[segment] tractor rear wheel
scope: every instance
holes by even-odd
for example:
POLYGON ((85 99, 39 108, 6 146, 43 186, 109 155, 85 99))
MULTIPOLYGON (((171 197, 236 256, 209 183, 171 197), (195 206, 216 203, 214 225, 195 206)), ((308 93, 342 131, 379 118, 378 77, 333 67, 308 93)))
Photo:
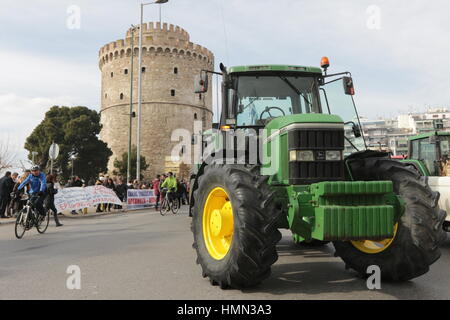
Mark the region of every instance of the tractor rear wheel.
POLYGON ((203 277, 208 277, 213 285, 218 285, 222 288, 232 287, 239 289, 256 285, 270 275, 271 266, 278 258, 276 250, 276 245, 281 238, 281 234, 277 228, 277 224, 281 210, 277 208, 274 202, 273 192, 269 189, 265 179, 238 165, 219 165, 213 164, 207 166, 198 181, 198 187, 194 192, 195 203, 193 210, 192 230, 194 237, 194 247, 197 253, 197 263, 201 265, 203 277))
POLYGON ((355 180, 392 180, 395 193, 401 196, 405 202, 405 211, 394 228, 394 238, 378 241, 372 241, 368 240, 343 242, 339 241, 333 242, 336 250, 336 255, 341 257, 347 266, 357 271, 362 275, 367 275, 367 268, 372 265, 380 266, 382 280, 405 281, 423 275, 429 270, 429 266, 437 260, 440 256, 439 244, 446 238, 442 226, 447 213, 438 207, 439 193, 432 191, 428 185, 426 177, 422 177, 402 163, 394 160, 383 158, 369 158, 352 161, 350 165, 355 180))

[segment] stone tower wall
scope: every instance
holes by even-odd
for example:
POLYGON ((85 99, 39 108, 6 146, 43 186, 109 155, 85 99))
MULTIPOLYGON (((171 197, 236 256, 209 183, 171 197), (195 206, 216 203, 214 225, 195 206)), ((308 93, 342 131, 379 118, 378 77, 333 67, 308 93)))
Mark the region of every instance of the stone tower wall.
MULTIPOLYGON (((214 57, 211 51, 189 41, 189 35, 184 29, 173 25, 148 23, 143 25, 143 47, 142 66, 146 68, 142 76, 142 93, 141 154, 151 166, 143 173, 148 180, 165 171, 165 157, 171 155, 172 148, 178 143, 171 141, 171 135, 174 129, 183 128, 193 132, 194 121, 203 121, 203 128, 210 128, 212 120, 212 89, 205 95, 194 94, 194 78, 203 69, 214 70, 214 57), (176 96, 171 96, 174 89, 176 96)), ((111 174, 114 169, 113 161, 128 150, 129 107, 130 103, 131 46, 131 32, 129 29, 125 39, 107 44, 99 50, 99 65, 101 72, 101 122, 103 126, 100 136, 103 141, 107 142, 113 153, 108 164, 108 169, 111 174)), ((137 115, 138 83, 138 51, 139 31, 136 30, 134 39, 133 110, 137 115)), ((133 118, 132 144, 136 145, 137 118, 133 118)))

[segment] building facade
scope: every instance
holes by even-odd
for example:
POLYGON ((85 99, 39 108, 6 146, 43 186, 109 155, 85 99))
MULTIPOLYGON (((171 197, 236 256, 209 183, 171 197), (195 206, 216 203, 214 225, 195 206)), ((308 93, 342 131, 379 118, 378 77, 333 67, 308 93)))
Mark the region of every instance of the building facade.
MULTIPOLYGON (((166 160, 172 153, 172 149, 179 143, 171 141, 172 132, 177 129, 185 129, 192 133, 194 129, 194 121, 201 121, 202 129, 210 128, 213 116, 211 91, 202 95, 194 93, 194 77, 200 74, 201 70, 214 70, 214 54, 202 46, 190 42, 190 36, 185 30, 177 26, 150 22, 142 25, 143 31, 142 68, 142 105, 141 136, 141 154, 150 166, 143 174, 148 179, 166 171, 166 160)), ((101 117, 102 129, 100 137, 114 152, 108 163, 109 174, 114 172, 114 159, 121 159, 123 153, 128 152, 128 137, 131 82, 131 42, 132 33, 130 28, 126 34, 125 39, 115 41, 102 47, 99 52, 99 65, 101 72, 101 117)), ((137 115, 138 83, 139 30, 134 31, 133 86, 133 110, 137 115)), ((136 145, 137 117, 132 120, 132 144, 136 145)))
POLYGON ((433 131, 450 131, 450 112, 445 108, 429 108, 426 112, 403 114, 394 119, 384 119, 370 120, 365 118, 361 118, 361 124, 368 149, 387 151, 397 156, 406 155, 408 151, 408 139, 410 136, 433 131))

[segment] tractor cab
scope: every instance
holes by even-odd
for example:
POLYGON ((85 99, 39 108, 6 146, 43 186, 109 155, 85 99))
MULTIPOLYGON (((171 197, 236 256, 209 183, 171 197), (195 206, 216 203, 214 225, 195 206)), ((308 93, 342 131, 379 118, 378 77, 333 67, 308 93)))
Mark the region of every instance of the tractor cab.
POLYGON ((450 176, 450 132, 443 132, 435 131, 414 136, 409 139, 408 159, 414 161, 419 168, 422 167, 423 174, 430 176, 450 176))
MULTIPOLYGON (((219 122, 212 127, 224 130, 252 129, 256 130, 265 129, 291 131, 292 128, 310 132, 310 140, 317 140, 308 146, 316 149, 319 145, 326 146, 324 142, 317 139, 328 139, 329 150, 308 150, 307 161, 326 160, 327 154, 335 160, 342 161, 344 156, 367 149, 361 131, 361 127, 353 96, 355 92, 350 72, 327 74, 329 63, 328 58, 324 57, 321 63, 322 68, 290 65, 270 65, 240 66, 227 68, 221 64, 222 86, 222 106, 219 122)), ((200 93, 208 91, 208 79, 207 72, 203 71, 200 77, 196 81, 196 92, 200 93)))

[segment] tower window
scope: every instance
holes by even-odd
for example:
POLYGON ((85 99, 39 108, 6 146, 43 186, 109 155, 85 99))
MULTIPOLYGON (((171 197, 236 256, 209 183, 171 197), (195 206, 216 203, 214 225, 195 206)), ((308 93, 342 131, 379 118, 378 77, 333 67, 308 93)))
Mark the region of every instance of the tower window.
POLYGON ((111 74, 111 78, 113 78, 114 73, 112 71, 111 74))
POLYGON ((120 95, 120 100, 123 100, 124 96, 122 92, 120 95))
POLYGON ((146 67, 142 67, 141 71, 143 72, 141 73, 145 73, 146 71, 146 67))
POLYGON ((105 100, 107 97, 107 93, 105 93, 105 100))
POLYGON ((174 69, 174 74, 178 74, 178 69, 176 66, 174 69))
POLYGON ((128 69, 124 69, 124 74, 127 75, 128 73, 128 69))
POLYGON ((197 118, 197 113, 194 113, 194 119, 197 120, 198 116, 197 118))
POLYGON ((175 96, 176 93, 174 89, 172 89, 171 92, 171 96, 175 96))

